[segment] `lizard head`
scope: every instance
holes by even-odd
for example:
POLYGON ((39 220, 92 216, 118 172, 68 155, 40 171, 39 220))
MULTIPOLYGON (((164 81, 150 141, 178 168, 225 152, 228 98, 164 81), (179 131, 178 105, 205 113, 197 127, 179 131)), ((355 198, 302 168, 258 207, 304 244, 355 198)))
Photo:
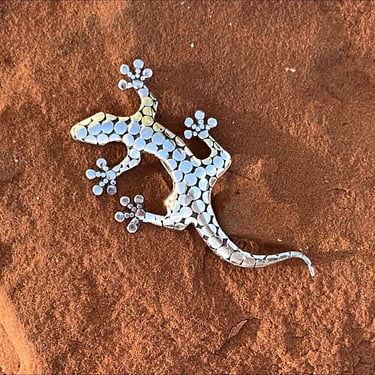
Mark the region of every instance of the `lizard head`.
MULTIPOLYGON (((97 145, 105 145, 110 142, 121 141, 120 135, 115 131, 114 126, 115 121, 119 117, 111 115, 100 112, 94 115, 87 118, 72 126, 70 133, 73 139, 81 142, 86 143, 97 145)), ((120 123, 115 125, 119 127, 120 123)))

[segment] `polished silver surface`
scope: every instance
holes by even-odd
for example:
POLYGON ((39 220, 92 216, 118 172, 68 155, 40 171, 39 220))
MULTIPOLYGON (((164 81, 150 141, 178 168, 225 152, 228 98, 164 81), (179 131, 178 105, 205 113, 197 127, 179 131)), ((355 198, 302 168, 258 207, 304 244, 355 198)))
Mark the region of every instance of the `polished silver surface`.
POLYGON ((186 128, 184 135, 187 140, 196 137, 202 140, 212 151, 206 159, 198 159, 187 146, 184 141, 162 125, 155 121, 155 116, 158 102, 145 84, 145 80, 152 76, 152 70, 144 67, 143 60, 137 59, 133 61, 134 71, 128 65, 122 65, 119 71, 129 79, 121 79, 118 86, 122 90, 133 88, 138 94, 142 102, 137 112, 130 116, 122 117, 100 112, 78 123, 71 128, 71 134, 74 140, 96 145, 105 145, 111 142, 123 142, 127 148, 127 154, 119 164, 109 167, 105 159, 99 158, 96 163, 98 170, 88 169, 85 176, 90 180, 99 179, 98 183, 93 186, 92 190, 95 195, 101 195, 106 190, 109 195, 117 194, 116 179, 123 173, 138 165, 144 152, 157 156, 173 181, 172 191, 165 202, 167 212, 165 216, 154 214, 144 209, 144 199, 142 195, 136 195, 132 201, 127 195, 119 200, 124 209, 115 213, 115 220, 119 222, 129 221, 127 229, 131 234, 138 231, 142 223, 148 223, 163 227, 179 230, 183 230, 189 225, 193 225, 202 238, 214 253, 233 265, 249 268, 263 267, 292 258, 299 258, 306 263, 312 276, 314 276, 314 269, 309 258, 300 252, 291 251, 270 255, 252 254, 242 250, 231 241, 221 228, 215 216, 211 203, 211 192, 214 185, 230 166, 231 162, 230 154, 210 135, 209 131, 218 124, 215 118, 207 118, 202 110, 195 111, 194 117, 187 117, 185 121, 186 128))

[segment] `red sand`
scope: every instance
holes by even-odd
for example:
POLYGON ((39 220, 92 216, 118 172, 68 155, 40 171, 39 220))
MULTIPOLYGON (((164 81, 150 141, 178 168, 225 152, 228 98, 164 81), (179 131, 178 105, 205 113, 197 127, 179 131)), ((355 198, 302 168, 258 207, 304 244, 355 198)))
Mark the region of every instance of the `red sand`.
MULTIPOLYGON (((375 14, 374 2, 335 2, 289 1, 278 2, 186 1, 64 2, 3 1, 0 5, 1 64, 0 213, 0 373, 130 374, 375 374, 374 223, 375 14), (238 269, 222 261, 210 252, 192 228, 181 233, 145 225, 133 236, 111 219, 118 206, 118 196, 97 198, 91 194, 91 183, 84 178, 84 169, 92 167, 99 156, 106 156, 112 164, 120 159, 125 148, 114 144, 102 148, 73 142, 68 131, 74 123, 100 110, 121 115, 131 114, 138 105, 136 95, 118 91, 119 65, 132 62, 135 57, 142 57, 155 74, 149 86, 159 99, 158 121, 182 136, 184 118, 200 107, 220 123, 212 134, 233 155, 233 166, 214 188, 214 203, 219 221, 227 232, 247 250, 272 253, 287 248, 301 248, 313 261, 318 275, 312 280, 304 263, 295 260, 261 270, 238 269)), ((147 209, 160 212, 171 181, 157 160, 146 156, 140 166, 119 179, 119 194, 145 194, 147 209)), ((199 154, 205 153, 200 143, 191 146, 199 154)))

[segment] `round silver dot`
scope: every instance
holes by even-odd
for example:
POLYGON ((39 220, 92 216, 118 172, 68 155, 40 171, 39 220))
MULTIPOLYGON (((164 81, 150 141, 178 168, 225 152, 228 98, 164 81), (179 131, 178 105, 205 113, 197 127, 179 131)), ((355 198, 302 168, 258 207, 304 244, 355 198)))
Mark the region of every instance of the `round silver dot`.
POLYGON ((144 197, 141 195, 137 195, 134 197, 134 201, 137 205, 138 206, 139 204, 143 204, 144 202, 144 197))
POLYGON ((192 210, 197 213, 202 213, 205 209, 205 205, 202 200, 197 200, 192 203, 192 210))
POLYGON ((204 119, 205 115, 205 113, 203 111, 199 110, 195 112, 195 118, 198 120, 204 119))
MULTIPOLYGON (((130 162, 130 166, 132 166, 133 163, 137 161, 136 160, 140 158, 140 151, 134 148, 129 151, 128 156, 133 159, 135 159, 130 162)), ((134 165, 136 165, 135 163, 134 165)))
POLYGON ((92 189, 92 190, 95 196, 96 194, 97 196, 102 194, 103 190, 103 188, 102 187, 98 185, 94 185, 92 189))
POLYGON ((190 196, 183 194, 182 193, 179 197, 178 202, 183 206, 187 206, 192 202, 192 198, 190 196))
POLYGON ((184 175, 183 174, 180 170, 177 170, 173 172, 173 177, 174 181, 178 182, 182 181, 184 175))
POLYGON ((97 177, 96 172, 94 170, 90 169, 88 169, 85 174, 88 179, 91 180, 97 177))
POLYGON ((114 195, 117 193, 117 189, 116 186, 112 185, 109 185, 107 188, 107 193, 110 195, 114 195))
POLYGON ((196 174, 198 178, 204 178, 206 175, 206 170, 202 167, 198 167, 197 169, 196 167, 195 174, 196 174))
POLYGON ((125 122, 121 121, 122 122, 118 122, 115 126, 115 132, 120 135, 122 135, 126 132, 127 126, 125 122))
POLYGON ((205 191, 202 196, 203 200, 206 204, 209 204, 210 202, 210 191, 205 191))
POLYGON ((143 70, 143 75, 145 78, 149 78, 153 75, 153 71, 151 69, 147 68, 143 70))
POLYGON ((200 138, 203 139, 207 138, 209 134, 207 130, 204 130, 200 132, 199 135, 200 138))
POLYGON ((99 145, 103 145, 107 144, 109 139, 107 135, 102 133, 97 136, 97 140, 99 145))
POLYGON ((209 176, 214 176, 216 173, 216 168, 212 165, 211 164, 206 167, 206 171, 209 176))
POLYGON ((130 134, 135 135, 140 133, 140 125, 136 122, 132 122, 128 130, 130 134))
POLYGON ((192 165, 189 161, 185 160, 181 162, 180 166, 180 170, 184 172, 185 173, 189 173, 192 169, 192 165))
POLYGON ((125 207, 130 203, 130 198, 128 196, 124 196, 120 198, 120 204, 125 207))
POLYGON ((106 176, 108 180, 114 180, 116 177, 116 173, 112 170, 110 170, 106 172, 106 176))
POLYGON ((109 142, 120 142, 121 140, 121 136, 117 134, 113 133, 109 136, 109 142))
POLYGON ((168 162, 168 166, 171 170, 175 170, 177 167, 177 162, 173 159, 169 159, 168 162))
POLYGON ((146 140, 151 138, 153 134, 153 129, 150 127, 143 127, 140 132, 141 137, 146 140))
POLYGON ((97 159, 96 164, 99 168, 102 168, 107 165, 107 163, 106 159, 102 158, 98 158, 100 159, 97 159))
POLYGON ((124 75, 127 75, 128 74, 130 70, 128 65, 124 64, 122 65, 121 65, 120 69, 120 73, 124 75))
POLYGON ((194 122, 192 118, 191 117, 187 117, 184 122, 185 126, 190 127, 192 126, 194 122))
POLYGON ((173 153, 173 159, 175 159, 177 161, 181 161, 185 159, 185 155, 180 150, 176 149, 173 153))
POLYGON ((112 121, 108 120, 102 123, 102 131, 107 134, 110 134, 113 130, 114 126, 112 121))
POLYGON ((188 192, 188 195, 194 200, 198 199, 201 195, 201 191, 198 187, 194 186, 190 188, 188 192))
POLYGON ((205 179, 201 179, 199 182, 199 188, 203 191, 207 190, 208 189, 208 185, 209 185, 207 180, 205 179))
POLYGON ((198 223, 201 225, 206 225, 210 222, 211 218, 207 213, 204 212, 198 215, 198 223))
POLYGON ((187 139, 191 139, 192 137, 192 131, 190 130, 186 130, 184 133, 184 137, 187 139))
POLYGON ((224 162, 222 158, 218 156, 216 156, 213 161, 215 166, 217 169, 221 168, 224 164, 224 162))
POLYGON ((163 149, 158 151, 157 150, 156 156, 160 158, 162 160, 168 159, 169 154, 167 150, 163 149))
POLYGON ((196 184, 197 180, 197 178, 195 174, 191 173, 192 174, 187 174, 184 179, 185 183, 189 186, 192 186, 196 184))
POLYGON ((124 144, 125 142, 125 145, 129 147, 133 145, 134 141, 134 137, 131 134, 127 133, 123 136, 123 139, 122 137, 124 144))
POLYGON ((144 62, 140 59, 135 59, 133 63, 133 65, 135 68, 142 69, 144 65, 144 62))
POLYGON ((84 127, 79 127, 77 131, 76 129, 76 136, 77 138, 82 139, 86 137, 87 133, 87 129, 84 127))
POLYGON ((123 222, 125 218, 124 215, 124 213, 120 211, 119 211, 115 213, 115 220, 118 222, 123 222))
POLYGON ((135 233, 136 232, 138 228, 136 227, 138 226, 133 223, 129 223, 127 227, 128 232, 133 233, 135 233))
POLYGON ((152 137, 152 142, 157 145, 162 145, 165 140, 165 136, 163 134, 159 133, 155 133, 152 137))
POLYGON ((175 149, 175 145, 171 140, 167 139, 163 144, 163 148, 167 151, 171 152, 172 151, 175 149))
POLYGON ((217 120, 214 118, 210 118, 207 120, 207 124, 211 127, 216 127, 217 123, 217 120))
POLYGON ((192 212, 191 208, 189 207, 182 207, 180 211, 180 212, 182 216, 182 217, 187 218, 191 216, 192 212))
POLYGON ((96 137, 92 135, 89 135, 84 139, 85 143, 96 145, 97 144, 97 140, 96 137))
POLYGON ((145 140, 141 137, 140 137, 135 140, 134 145, 135 149, 139 150, 139 151, 143 150, 146 144, 145 140))

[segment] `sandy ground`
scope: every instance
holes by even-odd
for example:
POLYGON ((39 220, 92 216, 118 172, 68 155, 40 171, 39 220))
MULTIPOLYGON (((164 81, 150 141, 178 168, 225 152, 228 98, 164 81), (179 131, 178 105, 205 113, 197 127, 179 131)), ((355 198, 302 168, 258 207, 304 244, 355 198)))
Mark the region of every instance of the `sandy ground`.
MULTIPOLYGON (((374 222, 375 70, 374 60, 375 18, 374 2, 251 1, 183 1, 156 2, 58 1, 47 2, 9 1, 0 2, 0 125, 0 374, 362 374, 375 374, 374 222), (260 270, 239 269, 224 262, 208 250, 193 228, 180 233, 145 225, 133 236, 111 218, 119 207, 118 196, 95 198, 83 173, 102 155, 113 164, 122 158, 124 147, 112 144, 102 148, 73 142, 68 131, 74 123, 100 110, 120 115, 132 114, 138 105, 136 94, 118 91, 119 65, 140 56, 155 72, 149 85, 159 100, 158 121, 182 137, 184 118, 200 108, 220 122, 212 134, 233 156, 233 166, 215 187, 213 200, 219 221, 230 236, 248 251, 272 253, 291 248, 302 249, 313 261, 318 275, 312 279, 303 263, 295 260, 260 270)), ((162 213, 162 203, 170 188, 170 179, 157 160, 147 155, 139 166, 119 179, 119 191, 121 195, 144 193, 148 210, 162 213)), ((190 147, 200 156, 208 152, 197 142, 190 147)))

